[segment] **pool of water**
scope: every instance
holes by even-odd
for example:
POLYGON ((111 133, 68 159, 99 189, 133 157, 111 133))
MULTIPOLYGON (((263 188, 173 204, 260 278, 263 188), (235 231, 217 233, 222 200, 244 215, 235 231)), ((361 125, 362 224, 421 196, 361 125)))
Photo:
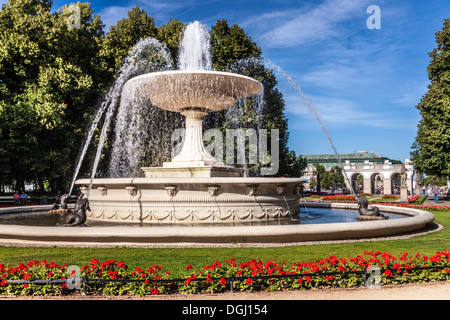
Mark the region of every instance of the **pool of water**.
MULTIPOLYGON (((250 225, 254 226, 273 225, 287 225, 310 224, 337 223, 350 222, 365 223, 356 219, 359 215, 358 210, 350 210, 323 208, 309 208, 301 207, 300 215, 292 219, 288 218, 247 222, 229 223, 190 223, 177 224, 167 223, 155 224, 127 223, 100 221, 88 221, 87 224, 92 227, 97 226, 118 226, 153 227, 188 226, 203 226, 207 227, 222 226, 235 226, 250 225)), ((54 226, 63 224, 64 220, 65 214, 56 214, 45 211, 39 211, 35 212, 28 212, 0 214, 0 225, 17 225, 40 226, 54 226)), ((407 217, 403 215, 388 213, 383 213, 391 219, 397 219, 407 217)))
MULTIPOLYGON (((355 219, 359 216, 359 212, 356 210, 333 209, 325 208, 309 208, 301 207, 300 220, 300 224, 314 224, 333 223, 356 222, 361 223, 365 222, 355 219)), ((394 219, 404 218, 408 216, 398 214, 388 213, 383 213, 384 216, 389 216, 389 220, 394 219)))

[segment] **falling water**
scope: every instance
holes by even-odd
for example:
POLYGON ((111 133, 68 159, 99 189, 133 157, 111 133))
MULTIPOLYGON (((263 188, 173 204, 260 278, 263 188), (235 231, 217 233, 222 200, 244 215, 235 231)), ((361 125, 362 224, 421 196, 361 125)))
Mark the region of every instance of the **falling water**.
POLYGON ((89 188, 89 193, 91 188, 93 179, 97 171, 98 165, 111 121, 121 97, 123 87, 127 80, 144 72, 153 71, 163 65, 171 65, 169 58, 168 50, 156 40, 152 38, 147 38, 140 41, 135 45, 127 56, 122 66, 119 71, 119 75, 103 100, 92 123, 78 160, 70 188, 69 195, 73 190, 74 184, 94 133, 100 120, 105 116, 96 155, 91 173, 91 182, 89 188), (155 54, 158 48, 160 49, 160 54, 155 54))
POLYGON ((198 21, 194 21, 188 25, 184 31, 180 45, 180 49, 178 66, 180 70, 212 70, 212 63, 210 53, 210 35, 205 26, 198 21))
MULTIPOLYGON (((150 154, 161 150, 159 143, 165 136, 169 134, 170 125, 161 125, 165 123, 173 125, 178 123, 169 118, 168 112, 162 110, 152 105, 148 100, 137 97, 134 93, 133 85, 127 84, 121 87, 121 98, 115 121, 114 135, 108 172, 110 177, 119 177, 134 176, 139 173, 140 167, 143 166, 144 158, 150 154)), ((147 38, 145 44, 141 46, 136 45, 130 53, 130 60, 132 66, 136 66, 136 60, 141 60, 141 63, 145 63, 145 67, 140 67, 131 75, 127 79, 144 73, 171 70, 172 68, 170 54, 167 48, 156 40, 151 38, 147 38)), ((154 160, 158 155, 152 157, 154 160)), ((160 158, 164 157, 159 155, 160 158)))
MULTIPOLYGON (((225 120, 227 128, 236 129, 254 129, 258 134, 260 129, 266 129, 264 121, 265 102, 264 97, 264 90, 258 94, 250 98, 240 99, 236 104, 225 110, 225 120)), ((230 72, 256 78, 260 76, 265 76, 265 69, 263 60, 259 58, 250 57, 237 60, 227 67, 227 71, 230 72)), ((244 176, 259 175, 262 163, 249 163, 244 155, 243 163, 239 163, 243 166, 244 172, 244 176)), ((245 155, 245 143, 237 143, 238 152, 245 155)), ((237 139, 245 141, 246 137, 242 135, 243 131, 237 131, 237 139)))
POLYGON ((342 161, 338 153, 326 128, 323 123, 319 113, 317 111, 312 105, 309 100, 305 95, 302 90, 288 74, 280 67, 276 65, 267 58, 265 60, 272 68, 277 70, 281 74, 285 77, 292 87, 298 92, 305 102, 309 109, 313 114, 316 119, 324 132, 332 148, 336 158, 338 161, 343 171, 345 177, 351 189, 352 193, 356 195, 356 194, 344 168, 342 161))

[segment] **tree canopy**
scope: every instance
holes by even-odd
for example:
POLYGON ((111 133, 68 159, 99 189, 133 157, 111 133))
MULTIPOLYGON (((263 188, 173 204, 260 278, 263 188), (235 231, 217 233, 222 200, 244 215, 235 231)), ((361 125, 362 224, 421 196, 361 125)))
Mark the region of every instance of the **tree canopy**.
POLYGON ((438 46, 429 53, 431 59, 428 68, 428 76, 431 82, 428 86, 428 90, 416 107, 419 110, 422 117, 418 125, 418 129, 416 138, 412 147, 411 157, 415 168, 418 172, 433 176, 450 178, 450 18, 444 21, 443 28, 435 34, 435 40, 438 46))
POLYGON ((45 180, 55 188, 62 188, 70 173, 72 163, 78 152, 78 148, 84 133, 84 129, 91 116, 94 107, 93 103, 101 90, 103 74, 97 63, 99 44, 103 33, 100 18, 93 11, 88 3, 79 3, 81 24, 80 29, 68 29, 67 20, 70 14, 66 5, 55 13, 50 12, 52 1, 46 0, 10 0, 0 11, 0 125, 1 179, 5 182, 15 182, 17 188, 23 189, 25 180, 36 180, 42 187, 45 180))

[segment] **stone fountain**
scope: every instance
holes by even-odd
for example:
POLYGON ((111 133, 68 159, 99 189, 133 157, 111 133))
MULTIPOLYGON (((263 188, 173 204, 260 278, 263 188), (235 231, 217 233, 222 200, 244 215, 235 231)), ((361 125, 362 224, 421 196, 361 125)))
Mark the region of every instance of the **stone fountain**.
MULTIPOLYGON (((242 177, 241 170, 219 162, 205 150, 202 139, 202 119, 206 114, 231 107, 237 100, 256 94, 262 90, 261 84, 253 79, 236 74, 211 71, 211 59, 203 59, 209 54, 207 32, 198 27, 199 23, 194 23, 186 28, 182 44, 179 71, 169 71, 164 67, 157 72, 145 74, 130 79, 131 75, 135 75, 134 58, 147 55, 140 55, 140 48, 149 47, 161 53, 159 44, 152 40, 138 43, 134 52, 124 65, 122 71, 94 120, 82 153, 84 154, 101 115, 106 112, 100 142, 104 141, 110 117, 114 114, 117 92, 150 100, 157 107, 184 115, 186 119, 186 136, 182 151, 159 168, 142 168, 145 178, 95 178, 76 180, 83 155, 79 159, 70 190, 75 182, 89 199, 91 212, 87 211, 87 228, 62 228, 54 226, 41 226, 0 224, 0 241, 16 241, 41 246, 75 245, 152 246, 159 244, 207 246, 212 243, 230 245, 234 242, 240 246, 246 243, 279 243, 324 240, 355 239, 384 236, 419 230, 434 220, 434 216, 428 212, 416 209, 395 207, 380 207, 379 211, 404 215, 408 218, 346 223, 300 224, 298 220, 290 224, 285 223, 299 213, 299 189, 304 180, 261 177, 256 178, 242 177), (133 224, 116 222, 138 222, 149 227, 136 228, 133 224), (203 39, 199 50, 194 39, 203 39), (272 220, 276 223, 259 223, 272 220), (196 225, 203 221, 210 224, 196 225), (194 50, 199 56, 191 56, 194 50), (247 225, 238 222, 252 222, 247 225), (92 220, 102 220, 98 224, 92 220)), ((27 208, 17 207, 0 209, 0 213, 11 213, 18 216, 44 210, 50 210, 51 206, 32 206, 27 208)), ((356 204, 338 204, 308 203, 308 206, 357 210, 356 204)), ((93 173, 100 158, 103 143, 99 143, 93 173)), ((123 144, 129 136, 124 134, 117 142, 123 144)), ((128 157, 115 157, 119 165, 128 157)), ((121 102, 120 109, 126 109, 131 105, 121 102)), ((145 141, 148 136, 141 135, 139 141, 145 141)), ((140 114, 130 107, 130 112, 140 114)))
MULTIPOLYGON (((125 95, 146 99, 161 109, 181 113, 185 118, 186 130, 184 143, 180 152, 169 162, 165 162, 162 167, 144 167, 145 178, 106 178, 89 180, 83 179, 76 182, 84 193, 89 195, 90 206, 92 210, 87 219, 99 220, 159 223, 230 222, 291 218, 299 214, 299 189, 304 180, 295 178, 242 177, 242 169, 220 163, 206 151, 203 143, 202 120, 209 113, 226 109, 235 104, 238 100, 257 95, 263 90, 261 83, 249 77, 232 73, 207 70, 197 66, 196 70, 183 70, 154 72, 141 75, 128 80, 123 89, 125 95), (91 183, 91 189, 88 193, 88 187, 91 183)), ((190 50, 181 50, 184 54, 190 50)))

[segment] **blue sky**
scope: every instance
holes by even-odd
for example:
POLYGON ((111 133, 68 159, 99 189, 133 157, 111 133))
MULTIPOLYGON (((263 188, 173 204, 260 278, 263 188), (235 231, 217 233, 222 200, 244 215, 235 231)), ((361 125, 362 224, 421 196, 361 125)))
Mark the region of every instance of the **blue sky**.
MULTIPOLYGON (((198 20, 210 27, 219 19, 227 19, 229 24, 239 24, 262 49, 263 56, 282 68, 292 77, 320 114, 339 153, 352 153, 359 150, 372 151, 394 159, 409 158, 410 148, 414 140, 420 115, 415 106, 426 91, 429 83, 426 69, 429 62, 428 53, 435 47, 434 36, 435 32, 442 29, 443 20, 450 17, 450 0, 413 0, 403 1, 381 0, 323 0, 319 1, 283 0, 272 1, 228 0, 110 0, 106 1, 90 1, 95 13, 100 15, 106 25, 114 24, 118 20, 125 17, 128 10, 137 5, 155 18, 156 25, 166 24, 171 17, 186 23, 198 20), (371 14, 365 12, 370 5, 377 5, 381 10, 381 29, 368 29, 366 23, 371 14)), ((290 135, 289 147, 298 154, 311 154, 332 153, 332 149, 320 127, 300 97, 282 77, 278 75, 278 88, 284 95, 290 135)), ((54 10, 70 2, 70 0, 54 0, 54 10)))

